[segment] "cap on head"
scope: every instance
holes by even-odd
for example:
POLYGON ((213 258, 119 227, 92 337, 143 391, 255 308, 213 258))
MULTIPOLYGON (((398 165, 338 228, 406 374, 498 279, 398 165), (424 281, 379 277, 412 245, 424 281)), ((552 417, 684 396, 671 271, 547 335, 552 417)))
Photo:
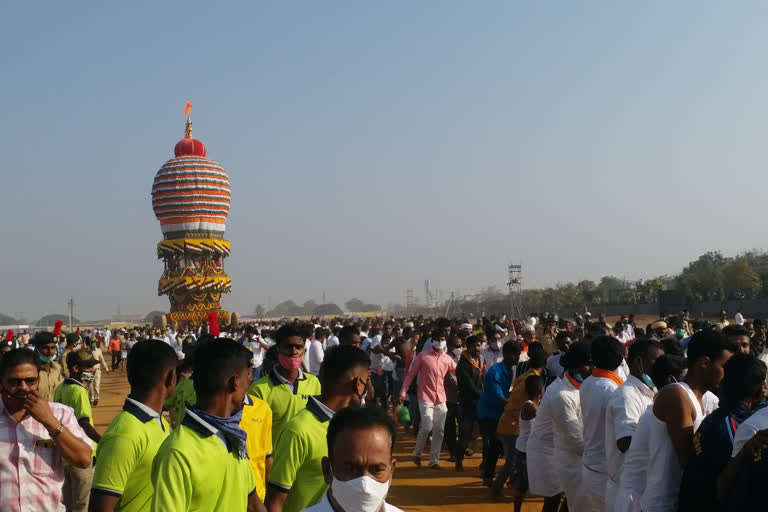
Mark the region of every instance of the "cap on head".
POLYGON ((52 332, 43 331, 35 334, 31 341, 33 345, 39 349, 41 347, 50 344, 56 344, 56 338, 52 332))
POLYGON ((98 362, 89 351, 85 350, 80 350, 78 351, 70 352, 67 357, 66 365, 70 368, 76 365, 81 368, 89 368, 95 366, 98 362))
POLYGON ((66 345, 69 346, 73 345, 81 341, 81 339, 79 335, 72 333, 66 335, 66 345))

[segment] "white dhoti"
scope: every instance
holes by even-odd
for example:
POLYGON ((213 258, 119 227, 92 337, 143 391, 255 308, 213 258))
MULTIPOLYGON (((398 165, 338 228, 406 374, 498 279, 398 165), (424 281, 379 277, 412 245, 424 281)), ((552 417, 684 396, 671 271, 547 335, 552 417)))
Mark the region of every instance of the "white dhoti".
POLYGON ((618 483, 609 477, 606 478, 605 493, 605 498, 606 510, 613 510, 613 505, 615 504, 618 487, 618 483))
POLYGON ((553 458, 557 472, 558 481, 566 496, 569 512, 592 512, 590 494, 582 485, 581 456, 563 452, 563 451, 556 449, 553 458))
POLYGON ((616 512, 641 512, 640 501, 641 493, 636 492, 628 488, 619 486, 616 490, 616 496, 613 510, 616 512))
POLYGON ((582 464, 582 485, 584 492, 588 493, 591 501, 591 508, 593 512, 610 512, 606 504, 606 481, 609 480, 606 473, 592 470, 582 464))
POLYGON ((532 443, 530 438, 527 447, 527 463, 529 487, 529 491, 533 494, 544 497, 549 497, 554 496, 562 492, 563 490, 558 480, 553 458, 553 451, 551 447, 545 447, 536 443, 532 443))

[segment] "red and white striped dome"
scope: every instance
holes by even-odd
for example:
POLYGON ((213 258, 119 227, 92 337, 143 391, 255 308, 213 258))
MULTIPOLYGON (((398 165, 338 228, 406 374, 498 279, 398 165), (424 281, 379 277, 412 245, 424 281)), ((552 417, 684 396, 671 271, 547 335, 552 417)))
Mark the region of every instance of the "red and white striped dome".
POLYGON ((205 146, 199 141, 191 137, 191 124, 188 120, 186 136, 175 147, 176 157, 166 162, 156 174, 152 190, 152 200, 155 216, 160 222, 162 231, 166 239, 184 237, 191 234, 219 237, 224 234, 226 221, 229 211, 231 195, 229 179, 224 169, 216 162, 205 157, 206 153, 205 146))

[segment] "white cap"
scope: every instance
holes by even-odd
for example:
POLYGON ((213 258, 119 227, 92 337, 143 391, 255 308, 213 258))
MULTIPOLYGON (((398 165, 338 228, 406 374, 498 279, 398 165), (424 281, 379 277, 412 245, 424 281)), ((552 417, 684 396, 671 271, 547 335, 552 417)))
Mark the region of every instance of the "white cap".
POLYGON ((473 327, 472 324, 468 323, 464 323, 460 325, 460 330, 464 330, 471 331, 473 327))

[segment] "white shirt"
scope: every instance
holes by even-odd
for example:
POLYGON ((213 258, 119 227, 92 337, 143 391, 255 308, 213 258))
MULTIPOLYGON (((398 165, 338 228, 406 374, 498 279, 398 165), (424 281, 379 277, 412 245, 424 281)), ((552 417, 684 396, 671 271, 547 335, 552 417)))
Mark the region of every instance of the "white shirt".
POLYGON ((758 355, 758 359, 759 359, 767 365, 768 365, 768 348, 766 348, 758 355))
MULTIPOLYGON (((304 509, 303 512, 335 512, 329 501, 327 492, 325 493, 321 501, 317 504, 311 507, 304 509)), ((403 512, 402 510, 391 505, 385 502, 384 512, 403 512)))
POLYGON ((303 364, 306 369, 309 370, 309 353, 311 345, 311 340, 307 339, 305 341, 305 350, 303 358, 303 364))
MULTIPOLYGON (((382 371, 393 371, 395 368, 395 364, 387 355, 373 353, 371 356, 371 369, 375 371, 381 370, 382 371)), ((370 346, 372 349, 377 346, 381 345, 382 339, 382 335, 380 334, 374 337, 370 346)), ((394 349, 390 349, 390 353, 394 351, 394 349)))
POLYGON ((481 356, 485 362, 485 366, 487 369, 494 365, 503 361, 503 353, 501 349, 501 345, 499 345, 499 350, 497 351, 491 350, 490 343, 482 349, 481 356))
POLYGON ((605 438, 606 466, 606 471, 612 480, 617 481, 626 455, 619 450, 616 443, 620 438, 631 437, 634 444, 634 434, 641 416, 652 406, 655 395, 655 390, 650 388, 642 381, 631 374, 626 381, 614 391, 609 400, 606 412, 605 438))
MULTIPOLYGON (((558 453, 581 457, 584 448, 582 415, 579 390, 574 387, 570 381, 566 378, 553 396, 552 409, 552 425, 554 450, 557 457, 558 453)), ((569 468, 575 471, 581 471, 581 468, 569 468)))
POLYGON ((328 338, 327 343, 327 348, 332 348, 330 347, 338 346, 340 342, 339 341, 338 337, 334 335, 333 335, 328 338))
POLYGON ((584 448, 582 461, 585 466, 596 472, 605 472, 606 458, 605 445, 606 433, 605 429, 606 417, 606 409, 610 398, 618 386, 612 379, 590 376, 582 384, 580 390, 580 399, 583 422, 583 430, 584 448))
POLYGON ((650 446, 650 429, 653 413, 650 407, 640 418, 638 423, 629 448, 625 455, 624 462, 620 472, 619 483, 616 494, 616 512, 627 512, 639 510, 639 500, 645 490, 650 446))
POLYGON ((253 365, 255 369, 262 365, 264 355, 263 350, 260 344, 256 341, 252 339, 247 338, 243 338, 242 344, 248 348, 252 352, 253 356, 253 365))
POLYGON ((733 440, 733 446, 732 457, 735 457, 747 442, 760 430, 768 428, 768 407, 765 407, 755 412, 739 425, 733 440))
POLYGON ((316 339, 311 342, 309 350, 309 373, 318 377, 320 369, 322 363, 324 359, 324 352, 322 344, 319 340, 316 339))
POLYGON ((744 325, 745 320, 744 319, 743 315, 739 312, 738 311, 734 317, 735 324, 740 325, 744 325))

